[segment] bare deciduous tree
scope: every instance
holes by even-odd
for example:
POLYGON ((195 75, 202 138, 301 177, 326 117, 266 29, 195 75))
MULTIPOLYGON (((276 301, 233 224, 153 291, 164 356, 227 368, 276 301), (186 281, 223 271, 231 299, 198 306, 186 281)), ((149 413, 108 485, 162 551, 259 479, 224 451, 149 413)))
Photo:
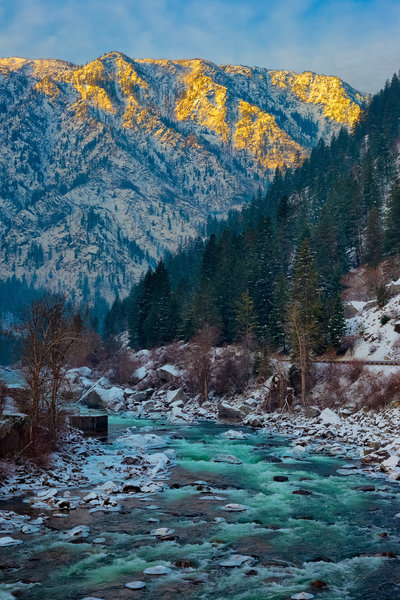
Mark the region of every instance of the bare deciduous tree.
POLYGON ((59 391, 66 372, 68 356, 74 345, 78 342, 82 335, 83 325, 82 320, 69 313, 64 296, 47 296, 34 302, 26 311, 22 329, 24 340, 24 347, 22 361, 28 388, 28 397, 27 408, 32 421, 31 430, 31 441, 34 445, 37 440, 39 431, 42 427, 46 428, 51 444, 55 441, 57 430, 59 413, 58 409, 59 391))
POLYGON ((190 378, 196 389, 200 392, 203 402, 208 400, 209 392, 209 386, 212 370, 212 354, 211 350, 216 343, 218 338, 218 333, 216 328, 206 325, 191 339, 191 348, 188 369, 190 378))

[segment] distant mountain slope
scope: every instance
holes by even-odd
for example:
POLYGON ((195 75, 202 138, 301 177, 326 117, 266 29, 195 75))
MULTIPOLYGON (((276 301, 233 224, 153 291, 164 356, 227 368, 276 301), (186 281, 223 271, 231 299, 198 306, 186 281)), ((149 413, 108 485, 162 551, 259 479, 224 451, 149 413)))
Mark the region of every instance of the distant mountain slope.
POLYGON ((26 275, 28 281, 53 288, 67 290, 77 297, 92 295, 96 289, 110 299, 116 289, 126 292, 148 263, 167 249, 173 249, 188 236, 194 235, 210 215, 223 216, 233 207, 238 207, 260 186, 265 187, 275 169, 298 164, 321 137, 327 140, 344 125, 350 127, 357 120, 364 97, 338 79, 306 72, 301 74, 240 66, 218 66, 202 60, 133 60, 117 52, 112 52, 82 67, 56 60, 0 59, 0 170, 0 278, 26 275))

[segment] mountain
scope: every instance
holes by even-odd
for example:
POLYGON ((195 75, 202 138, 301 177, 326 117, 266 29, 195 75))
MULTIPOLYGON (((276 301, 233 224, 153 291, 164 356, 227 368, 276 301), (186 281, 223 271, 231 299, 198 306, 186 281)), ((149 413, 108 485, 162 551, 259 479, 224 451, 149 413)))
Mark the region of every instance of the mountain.
POLYGON ((300 164, 320 138, 327 141, 344 126, 350 129, 359 118, 360 108, 366 98, 336 77, 226 65, 218 66, 203 60, 134 60, 114 51, 82 67, 58 60, 0 59, 0 165, 2 176, 0 183, 0 278, 25 276, 28 282, 58 290, 68 290, 74 298, 90 297, 96 291, 111 300, 116 290, 124 294, 143 270, 167 249, 173 250, 188 237, 196 234, 210 216, 224 217, 230 209, 239 207, 260 188, 265 188, 276 170, 300 164))
MULTIPOLYGON (((369 329, 368 337, 371 345, 378 344, 381 334, 375 330, 392 320, 390 332, 400 320, 400 313, 393 302, 383 316, 374 313, 377 306, 381 308, 388 302, 389 296, 400 291, 400 78, 396 73, 380 92, 374 96, 351 133, 344 129, 328 145, 320 141, 300 167, 275 176, 265 195, 261 195, 239 212, 232 212, 224 222, 209 223, 209 239, 196 240, 148 271, 125 300, 116 299, 105 319, 105 335, 116 335, 129 328, 131 345, 135 348, 155 347, 177 340, 189 340, 207 325, 217 331, 219 344, 237 343, 252 336, 260 347, 275 350, 299 347, 299 340, 316 354, 327 350, 340 349, 345 327, 342 291, 348 284, 349 273, 363 265, 362 276, 355 279, 351 300, 372 301, 365 305, 369 326, 374 321, 375 334, 369 329)), ((359 315, 349 333, 361 333, 363 314, 359 315)), ((354 340, 347 339, 346 344, 349 349, 354 340)), ((356 302, 350 316, 355 316, 356 302)))

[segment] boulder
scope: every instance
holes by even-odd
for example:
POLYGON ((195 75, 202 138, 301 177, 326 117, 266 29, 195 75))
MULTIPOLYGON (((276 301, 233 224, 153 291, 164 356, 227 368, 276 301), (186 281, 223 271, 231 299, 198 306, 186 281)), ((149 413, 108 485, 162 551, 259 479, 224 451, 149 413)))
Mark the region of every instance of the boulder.
POLYGON ((396 455, 393 455, 388 458, 382 462, 381 467, 381 468, 385 470, 389 468, 391 468, 398 467, 400 463, 400 457, 396 455))
POLYGON ((168 422, 173 424, 176 423, 176 424, 183 423, 189 423, 193 421, 192 417, 188 414, 182 411, 182 409, 178 406, 173 406, 167 417, 168 422))
POLYGON ((249 436, 243 432, 239 430, 229 430, 220 435, 226 438, 232 440, 238 439, 240 440, 247 439, 249 436))
POLYGON ((256 415, 258 414, 251 413, 245 418, 244 422, 245 424, 250 426, 251 427, 263 427, 264 425, 264 418, 260 415, 256 415))
POLYGON ((71 379, 76 379, 82 377, 86 378, 90 378, 92 375, 92 370, 88 367, 84 366, 82 367, 76 368, 68 370, 66 374, 66 378, 71 379))
POLYGON ((341 419, 339 415, 330 409, 326 408, 320 413, 319 417, 319 421, 321 422, 325 425, 337 425, 341 424, 341 419))
POLYGON ((87 408, 92 409, 96 409, 103 410, 107 407, 105 402, 100 395, 97 389, 93 389, 87 394, 85 396, 81 401, 87 408))
POLYGON ((137 380, 141 381, 147 377, 149 373, 149 369, 145 366, 143 366, 139 368, 134 372, 134 376, 137 380))
POLYGON ((225 505, 223 508, 224 511, 229 512, 243 512, 247 510, 246 506, 245 506, 241 504, 233 503, 232 503, 225 505))
POLYGON ((144 571, 144 574, 151 575, 163 575, 167 574, 171 572, 171 568, 161 565, 157 565, 155 566, 146 568, 144 571))
POLYGON ((321 415, 321 411, 322 410, 315 406, 307 406, 305 410, 305 416, 308 418, 315 418, 321 415))
POLYGON ((306 450, 303 446, 297 445, 293 448, 292 453, 293 458, 298 459, 302 459, 304 458, 306 454, 306 450))
POLYGON ((400 292, 400 283, 398 282, 391 282, 390 284, 386 286, 387 293, 390 298, 399 294, 400 292))
POLYGON ((344 317, 345 319, 349 319, 354 317, 359 314, 359 309, 355 306, 350 302, 351 303, 346 303, 344 307, 344 317))
POLYGON ((187 396, 183 389, 181 388, 176 389, 178 390, 171 390, 167 392, 166 399, 167 404, 171 405, 172 404, 178 401, 182 401, 184 404, 187 400, 187 396))
POLYGON ((175 381, 179 376, 179 374, 180 374, 178 370, 175 366, 168 364, 167 364, 155 370, 160 381, 165 383, 166 382, 171 383, 175 381))
POLYGON ((146 391, 139 391, 132 393, 129 397, 129 402, 132 403, 140 403, 146 400, 148 396, 146 391))
POLYGON ((4 537, 0 537, 0 547, 10 546, 15 545, 21 544, 22 542, 22 540, 18 540, 11 538, 13 537, 6 536, 4 537))
POLYGON ((166 444, 165 440, 161 437, 155 434, 149 433, 144 434, 129 434, 123 437, 119 438, 120 442, 128 446, 148 449, 149 448, 159 448, 165 446, 166 444))
POLYGON ((239 423, 243 422, 244 415, 239 409, 231 406, 224 402, 221 402, 218 407, 218 421, 233 422, 231 423, 239 422, 239 423))
POLYGON ((87 526, 77 526, 72 529, 67 531, 63 531, 61 532, 59 537, 64 540, 67 541, 72 541, 88 537, 90 532, 90 528, 87 526))
POLYGON ((241 464, 244 462, 235 456, 231 455, 217 454, 213 459, 214 462, 218 462, 230 464, 241 464))
POLYGON ((19 413, 10 414, 4 413, 0 419, 0 458, 8 456, 24 448, 28 445, 30 437, 30 429, 31 421, 26 415, 19 413))
POLYGON ((254 558, 252 556, 238 555, 232 555, 231 557, 227 559, 220 562, 219 565, 223 567, 239 567, 245 564, 248 564, 254 562, 254 558))

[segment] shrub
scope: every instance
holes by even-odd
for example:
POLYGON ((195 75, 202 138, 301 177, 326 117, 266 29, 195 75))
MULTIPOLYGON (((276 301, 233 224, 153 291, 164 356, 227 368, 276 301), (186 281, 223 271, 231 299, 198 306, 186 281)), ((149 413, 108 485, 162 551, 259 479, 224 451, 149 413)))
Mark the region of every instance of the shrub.
POLYGON ((343 373, 344 377, 349 380, 350 384, 354 384, 360 377, 364 371, 364 364, 360 361, 355 360, 348 364, 345 368, 343 373))
POLYGON ((110 381, 119 385, 132 383, 133 374, 136 369, 134 362, 133 363, 132 351, 125 349, 120 349, 109 362, 110 377, 110 381))
POLYGON ((380 322, 382 326, 383 326, 389 322, 390 321, 390 317, 388 315, 384 314, 383 314, 380 319, 380 322))
POLYGON ((400 397, 400 372, 397 372, 385 377, 384 376, 378 377, 374 374, 370 373, 364 380, 359 391, 363 397, 362 405, 369 410, 378 410, 388 405, 400 397))
POLYGON ((249 382, 252 372, 253 362, 251 352, 245 348, 239 349, 227 349, 217 355, 214 366, 214 377, 213 386, 217 395, 223 395, 229 393, 240 393, 245 390, 249 382))

